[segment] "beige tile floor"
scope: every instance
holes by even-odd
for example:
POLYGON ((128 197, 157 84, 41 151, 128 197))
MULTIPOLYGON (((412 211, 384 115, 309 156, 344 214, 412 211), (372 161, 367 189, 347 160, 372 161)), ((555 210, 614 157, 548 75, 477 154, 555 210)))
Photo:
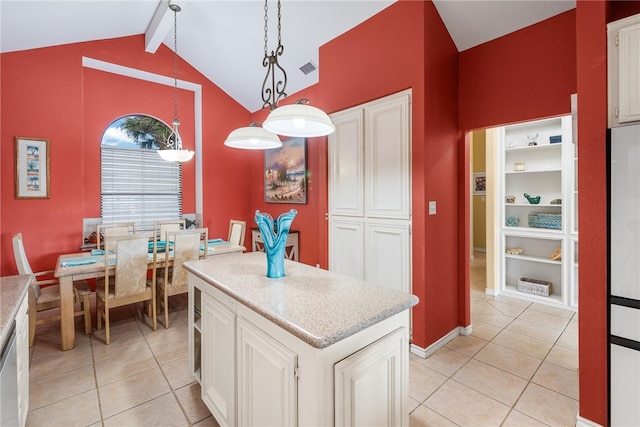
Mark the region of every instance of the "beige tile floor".
POLYGON ((468 336, 459 336, 425 360, 412 355, 410 361, 410 427, 426 426, 575 426, 578 411, 577 346, 577 313, 519 299, 486 294, 485 256, 477 252, 471 264, 471 302, 472 334, 468 336))
MULTIPOLYGON (((472 279, 471 299, 473 332, 470 336, 460 336, 426 359, 410 356, 410 426, 575 426, 578 408, 577 363, 577 316, 573 312, 502 296, 492 297, 485 293, 484 256, 476 254, 471 273, 472 279)), ((85 335, 77 329, 75 350, 60 352, 59 326, 55 323, 39 326, 31 353, 30 406, 26 426, 218 426, 199 397, 199 386, 188 373, 186 297, 173 297, 170 329, 160 326, 155 333, 138 315, 136 308, 124 308, 116 310, 111 331, 112 337, 110 346, 104 345, 104 330, 85 335)))

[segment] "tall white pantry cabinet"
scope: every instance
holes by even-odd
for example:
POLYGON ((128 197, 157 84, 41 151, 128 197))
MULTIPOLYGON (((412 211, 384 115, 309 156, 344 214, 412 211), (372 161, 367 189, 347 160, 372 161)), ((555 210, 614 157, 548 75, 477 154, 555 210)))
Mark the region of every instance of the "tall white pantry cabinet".
POLYGON ((569 308, 577 308, 578 294, 578 220, 577 147, 574 137, 572 116, 568 115, 506 126, 498 128, 498 180, 499 244, 500 269, 499 274, 500 292, 538 302, 569 308), (551 285, 547 296, 545 288, 550 281, 551 285), (544 282, 545 286, 530 285, 544 282))
POLYGON ((375 101, 332 114, 331 118, 337 129, 329 138, 328 153, 329 169, 329 270, 400 291, 411 292, 411 188, 410 89, 375 101))

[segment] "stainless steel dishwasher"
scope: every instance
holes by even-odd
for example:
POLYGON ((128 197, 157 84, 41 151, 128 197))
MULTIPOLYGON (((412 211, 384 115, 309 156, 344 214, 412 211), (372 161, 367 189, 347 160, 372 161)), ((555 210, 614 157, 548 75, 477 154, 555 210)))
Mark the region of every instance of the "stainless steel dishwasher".
POLYGON ((12 325, 6 341, 0 354, 0 426, 5 427, 9 427, 18 426, 18 398, 17 375, 16 335, 15 326, 15 320, 12 325))

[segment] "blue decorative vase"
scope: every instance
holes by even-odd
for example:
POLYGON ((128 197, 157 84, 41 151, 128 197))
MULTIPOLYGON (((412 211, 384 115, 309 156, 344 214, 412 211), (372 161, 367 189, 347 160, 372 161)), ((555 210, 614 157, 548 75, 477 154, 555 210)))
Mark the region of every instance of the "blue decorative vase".
POLYGON ((267 277, 272 278, 279 278, 285 276, 284 269, 285 248, 288 235, 292 221, 297 214, 296 210, 293 209, 280 215, 275 224, 273 219, 268 213, 262 213, 257 209, 254 219, 260 230, 267 258, 267 277))

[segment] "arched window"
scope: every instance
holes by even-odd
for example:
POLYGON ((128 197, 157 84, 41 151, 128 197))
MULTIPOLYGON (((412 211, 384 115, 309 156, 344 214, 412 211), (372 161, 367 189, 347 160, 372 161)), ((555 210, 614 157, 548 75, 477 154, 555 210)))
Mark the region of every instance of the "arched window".
POLYGON ((136 221, 136 231, 153 231, 155 220, 182 219, 182 169, 180 164, 162 160, 156 152, 166 140, 171 130, 166 124, 152 117, 144 115, 129 115, 120 118, 111 123, 104 132, 101 143, 101 216, 103 223, 136 221))

